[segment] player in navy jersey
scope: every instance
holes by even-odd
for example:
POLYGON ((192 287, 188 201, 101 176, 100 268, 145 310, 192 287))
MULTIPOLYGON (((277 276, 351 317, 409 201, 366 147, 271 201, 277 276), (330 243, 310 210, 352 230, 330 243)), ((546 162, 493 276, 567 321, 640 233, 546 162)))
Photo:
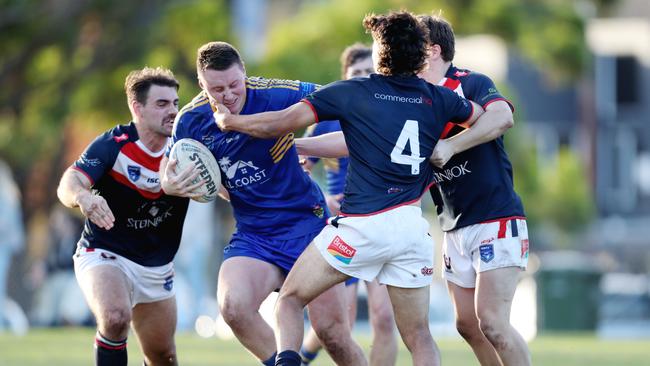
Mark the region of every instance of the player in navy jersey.
MULTIPOLYGON (((117 126, 97 137, 74 164, 62 176, 57 193, 62 203, 69 207, 78 207, 86 217, 85 226, 74 259, 76 277, 97 322, 95 345, 96 366, 127 366, 126 341, 130 322, 138 338, 145 358, 145 365, 177 365, 174 335, 176 324, 176 305, 173 284, 174 273, 172 260, 179 247, 183 222, 187 211, 188 199, 166 195, 161 189, 158 168, 170 135, 174 119, 178 111, 178 83, 170 70, 145 68, 131 73, 126 78, 125 86, 129 108, 133 119, 131 123, 117 126)), ((186 174, 188 179, 194 179, 194 175, 188 170, 186 174)))
MULTIPOLYGON (((264 321, 259 312, 260 303, 272 292, 280 288, 287 274, 300 254, 326 224, 327 209, 322 192, 300 167, 291 132, 275 138, 259 139, 242 133, 223 131, 218 128, 213 117, 213 106, 220 103, 233 114, 250 114, 267 111, 281 110, 297 102, 316 89, 316 84, 295 81, 246 77, 244 65, 236 49, 226 42, 211 42, 198 49, 197 70, 201 93, 179 113, 174 126, 172 142, 188 137, 200 141, 210 149, 221 168, 221 179, 233 208, 238 227, 224 252, 224 260, 220 268, 217 295, 221 315, 243 345, 266 366, 275 363, 276 345, 272 328, 264 321)), ((315 330, 334 360, 340 364, 364 365, 365 361, 362 350, 351 338, 344 298, 343 285, 332 289, 310 304, 310 314, 315 330)), ((185 172, 175 174, 176 161, 161 162, 162 185, 166 193, 182 196, 191 195, 193 190, 178 181, 186 179, 185 172)))
POLYGON ((328 224, 296 262, 280 292, 276 310, 280 351, 276 365, 300 365, 298 351, 303 333, 302 308, 321 292, 351 277, 378 281, 387 285, 400 334, 412 355, 414 365, 440 365, 440 355, 428 329, 429 286, 433 269, 433 243, 419 205, 421 195, 427 191, 433 180, 432 166, 427 162, 447 121, 472 124, 483 110, 479 106, 460 97, 447 89, 429 84, 416 76, 424 68, 427 54, 426 30, 409 12, 398 12, 384 16, 368 15, 363 23, 373 36, 373 59, 378 75, 335 82, 313 93, 303 101, 281 111, 264 113, 251 116, 233 115, 223 106, 219 106, 214 118, 222 129, 240 131, 259 137, 275 136, 328 119, 339 119, 350 155, 350 162, 341 213, 330 219, 328 224))
MULTIPOLYGON (((373 333, 372 344, 369 357, 370 366, 394 365, 397 357, 397 346, 395 321, 386 286, 373 281, 366 282, 369 318, 373 333)), ((327 179, 327 188, 326 201, 331 213, 335 215, 340 212, 340 203, 343 198, 344 188, 349 159, 345 157, 340 158, 324 159, 324 168, 327 179)), ((372 49, 366 45, 355 43, 344 50, 341 56, 342 79, 349 79, 357 77, 367 77, 374 72, 373 62, 371 57, 372 49)), ((311 328, 305 337, 300 353, 303 360, 303 365, 307 365, 315 359, 321 346, 319 340, 311 328)), ((351 323, 352 327, 356 318, 358 279, 353 277, 345 282, 346 294, 351 323)), ((339 121, 323 121, 308 128, 305 133, 305 137, 317 136, 341 130, 339 121)), ((310 171, 321 159, 314 157, 308 157, 305 161, 304 168, 310 171)), ((296 145, 298 150, 299 144, 297 138, 296 145)))
POLYGON ((528 236, 523 205, 513 188, 512 167, 504 148, 503 133, 513 125, 512 105, 498 91, 491 79, 482 74, 455 67, 452 63, 455 51, 454 33, 450 24, 439 16, 422 15, 418 18, 428 27, 431 49, 428 60, 429 68, 420 75, 432 83, 442 85, 479 104, 487 111, 496 113, 491 124, 477 124, 462 134, 463 128, 448 123, 434 152, 436 186, 431 188, 431 194, 438 208, 440 225, 444 232, 443 255, 445 266, 443 273, 454 305, 458 330, 471 346, 482 365, 531 365, 530 354, 525 341, 510 324, 510 310, 520 271, 526 268, 528 257, 528 236))

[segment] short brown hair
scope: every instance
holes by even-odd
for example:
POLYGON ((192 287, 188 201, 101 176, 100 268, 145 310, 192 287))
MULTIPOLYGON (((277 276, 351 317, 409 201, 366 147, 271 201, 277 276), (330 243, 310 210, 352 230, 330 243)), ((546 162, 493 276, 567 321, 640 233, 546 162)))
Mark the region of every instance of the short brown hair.
POLYGON ((377 64, 377 71, 385 75, 411 75, 416 74, 424 68, 426 64, 428 42, 426 36, 426 30, 422 23, 418 21, 412 13, 405 11, 392 12, 387 15, 380 15, 368 14, 363 21, 364 28, 371 33, 374 40, 380 47, 377 64))
POLYGON ((440 46, 442 59, 447 62, 453 61, 455 53, 455 37, 453 29, 450 23, 440 15, 418 15, 418 20, 424 24, 428 31, 428 39, 431 46, 436 44, 440 46))
POLYGON ((146 104, 147 99, 150 88, 153 85, 173 87, 177 90, 179 89, 179 83, 171 70, 160 67, 152 68, 148 67, 142 68, 144 69, 131 71, 127 76, 125 82, 125 90, 129 104, 134 100, 142 104, 146 104))
POLYGON ((239 53, 235 47, 226 42, 209 42, 199 48, 197 54, 197 70, 205 71, 207 69, 211 69, 221 71, 228 69, 235 63, 236 63, 243 68, 244 64, 239 53))
POLYGON ((341 78, 344 79, 346 78, 347 69, 352 65, 360 61, 372 56, 372 48, 361 43, 357 42, 345 48, 341 55, 340 59, 341 67, 341 78))

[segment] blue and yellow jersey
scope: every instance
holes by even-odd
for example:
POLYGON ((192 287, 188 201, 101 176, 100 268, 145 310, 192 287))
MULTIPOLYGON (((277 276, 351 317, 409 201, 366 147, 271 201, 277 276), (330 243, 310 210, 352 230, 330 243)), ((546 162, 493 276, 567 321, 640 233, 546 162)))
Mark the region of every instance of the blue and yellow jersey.
MULTIPOLYGON (((330 195, 337 195, 344 192, 345 182, 349 160, 348 156, 341 158, 326 158, 321 160, 323 160, 327 181, 327 190, 330 195)), ((333 121, 324 121, 315 125, 309 126, 305 132, 305 137, 319 136, 320 135, 332 132, 341 131, 340 122, 335 120, 333 121)), ((313 157, 309 157, 310 161, 315 164, 322 159, 313 157)))
MULTIPOLYGON (((167 151, 168 155, 173 143, 183 138, 191 138, 201 142, 210 149, 220 166, 222 183, 229 193, 238 231, 255 234, 277 239, 290 239, 300 237, 321 229, 325 224, 327 213, 323 195, 319 188, 302 170, 294 144, 294 133, 271 139, 261 139, 237 132, 222 132, 214 122, 212 107, 203 91, 183 108, 176 119, 171 144, 167 151)), ((315 84, 296 81, 251 77, 246 80, 246 100, 241 114, 251 114, 284 109, 294 104, 317 88, 315 84)))

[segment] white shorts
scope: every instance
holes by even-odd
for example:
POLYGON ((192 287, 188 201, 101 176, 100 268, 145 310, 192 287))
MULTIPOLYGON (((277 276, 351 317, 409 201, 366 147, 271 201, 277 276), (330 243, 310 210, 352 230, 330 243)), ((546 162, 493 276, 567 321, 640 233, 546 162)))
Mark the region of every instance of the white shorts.
POLYGON ((446 280, 465 288, 475 288, 477 273, 499 268, 512 267, 519 267, 523 269, 527 268, 529 243, 526 220, 522 218, 505 218, 490 222, 472 225, 444 233, 443 246, 443 254, 444 264, 442 275, 446 280))
POLYGON ((370 281, 376 278, 380 283, 403 288, 416 288, 428 286, 432 282, 434 243, 428 232, 429 224, 423 217, 420 207, 408 205, 370 216, 337 216, 329 219, 328 224, 313 241, 327 262, 337 270, 350 276, 370 281))
POLYGON ((173 297, 176 294, 173 285, 174 276, 173 261, 163 266, 149 267, 140 265, 124 257, 103 249, 78 247, 76 252, 73 258, 76 278, 80 284, 86 270, 101 265, 110 265, 115 267, 125 274, 128 285, 131 305, 132 307, 140 303, 148 303, 160 301, 173 297))

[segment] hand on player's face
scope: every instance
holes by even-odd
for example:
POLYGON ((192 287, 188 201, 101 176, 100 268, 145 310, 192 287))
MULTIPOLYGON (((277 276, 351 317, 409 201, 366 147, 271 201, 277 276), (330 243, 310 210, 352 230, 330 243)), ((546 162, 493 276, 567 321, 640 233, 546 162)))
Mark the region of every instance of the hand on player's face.
POLYGON ((226 122, 226 118, 231 115, 231 113, 228 108, 222 104, 215 104, 216 110, 213 114, 215 121, 219 128, 223 131, 229 131, 229 127, 226 122))
POLYGON ((173 159, 170 159, 164 174, 161 180, 161 186, 166 194, 175 196, 192 198, 202 196, 194 191, 205 184, 204 180, 199 178, 197 182, 193 181, 198 178, 200 173, 196 166, 192 165, 189 166, 177 173, 177 160, 173 159))
POLYGON ((447 140, 441 138, 436 144, 429 160, 435 167, 441 168, 453 157, 454 153, 453 147, 451 143, 447 140))
POLYGON ((104 198, 96 194, 86 194, 78 198, 78 203, 81 211, 91 222, 103 229, 110 230, 114 225, 115 219, 113 214, 104 198))

